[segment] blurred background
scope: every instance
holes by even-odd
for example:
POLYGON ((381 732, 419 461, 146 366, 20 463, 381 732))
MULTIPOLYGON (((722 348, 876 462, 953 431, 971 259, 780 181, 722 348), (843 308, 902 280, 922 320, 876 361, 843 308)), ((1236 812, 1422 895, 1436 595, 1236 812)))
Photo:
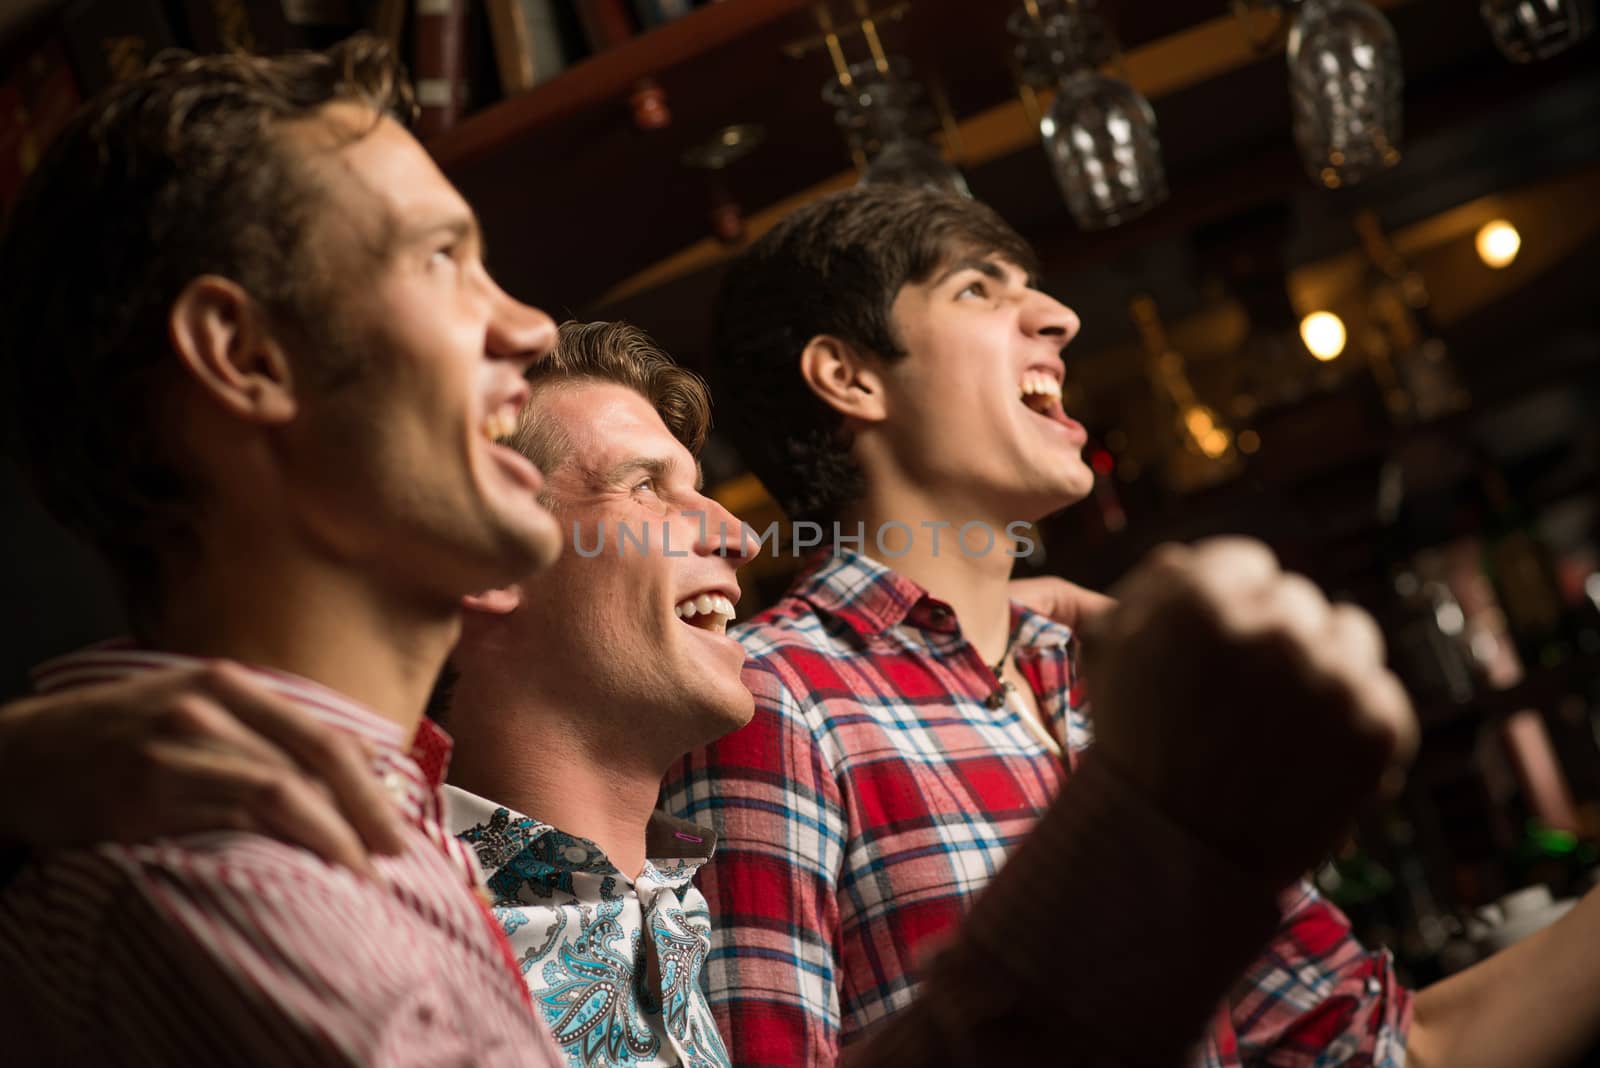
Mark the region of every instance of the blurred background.
MULTIPOLYGON (((510 291, 561 318, 624 318, 642 325, 688 366, 704 365, 709 305, 729 258, 798 203, 862 180, 934 185, 990 203, 1039 249, 1046 288, 1080 313, 1084 329, 1067 351, 1066 409, 1089 427, 1097 489, 1088 501, 1040 525, 1040 551, 1018 569, 1106 587, 1156 542, 1238 531, 1267 540, 1291 566, 1376 614, 1425 724, 1425 743, 1406 797, 1373 817, 1317 878, 1370 940, 1390 945, 1413 980, 1437 978, 1546 920, 1591 881, 1600 834, 1600 428, 1600 58, 1594 0, 1172 0, 1159 4, 1080 0, 447 0, 13 0, 0 6, 0 203, 6 204, 75 103, 167 48, 272 50, 325 43, 361 28, 390 37, 419 78, 424 141, 484 217, 492 268, 510 291)), ((99 565, 32 505, 9 467, 3 475, 0 695, 21 692, 30 663, 118 630, 120 618, 99 565)), ((758 529, 781 516, 732 448, 714 436, 704 462, 716 495, 758 529)), ((744 613, 771 602, 800 564, 785 547, 747 568, 744 613)))

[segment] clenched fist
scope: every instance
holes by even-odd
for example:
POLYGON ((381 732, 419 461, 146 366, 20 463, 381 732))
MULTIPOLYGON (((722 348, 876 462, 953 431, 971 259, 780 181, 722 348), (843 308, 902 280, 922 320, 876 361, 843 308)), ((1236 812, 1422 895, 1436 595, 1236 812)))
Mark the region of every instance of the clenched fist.
POLYGON ((1410 699, 1384 664, 1383 638, 1369 615, 1354 606, 1329 603, 1308 579, 1281 571, 1272 553, 1259 543, 1231 538, 1159 549, 1119 586, 1117 608, 1089 621, 1083 630, 1085 680, 1094 708, 1096 747, 1103 759, 1175 821, 1246 871, 1285 885, 1321 860, 1339 841, 1362 805, 1381 790, 1397 789, 1418 740, 1410 699))

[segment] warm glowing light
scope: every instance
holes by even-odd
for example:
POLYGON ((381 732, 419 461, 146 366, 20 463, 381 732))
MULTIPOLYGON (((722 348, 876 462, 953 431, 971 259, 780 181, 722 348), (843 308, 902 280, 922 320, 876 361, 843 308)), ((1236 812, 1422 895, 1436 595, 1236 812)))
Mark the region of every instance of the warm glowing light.
POLYGON ((1227 430, 1219 428, 1212 430, 1199 439, 1201 449, 1207 457, 1214 459, 1220 458, 1227 453, 1231 442, 1231 437, 1227 430))
POLYGON ((1215 418, 1210 409, 1202 405, 1196 405, 1186 411, 1184 417, 1185 424, 1192 437, 1198 442, 1214 431, 1215 427, 1215 418))
POLYGON ((1519 232, 1506 220, 1496 219, 1482 226, 1477 232, 1475 240, 1476 251, 1484 264, 1497 269, 1506 267, 1515 259, 1519 251, 1521 241, 1519 232))
POLYGON ((1301 321, 1300 331, 1303 342, 1310 353, 1320 361, 1329 361, 1338 357, 1344 349, 1347 338, 1346 326, 1337 315, 1326 311, 1314 311, 1301 321))

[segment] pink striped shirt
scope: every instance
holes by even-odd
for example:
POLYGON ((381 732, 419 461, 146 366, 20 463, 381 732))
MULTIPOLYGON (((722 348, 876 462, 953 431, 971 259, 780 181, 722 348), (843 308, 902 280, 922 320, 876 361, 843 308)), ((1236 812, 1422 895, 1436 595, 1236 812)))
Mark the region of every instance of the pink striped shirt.
MULTIPOLYGON (((42 1064, 417 1065, 559 1066, 563 1060, 532 1011, 502 935, 479 897, 476 858, 445 830, 440 788, 451 742, 424 720, 408 752, 399 727, 323 687, 282 673, 257 671, 260 681, 335 728, 364 738, 374 755, 374 771, 407 820, 408 848, 400 857, 377 859, 378 880, 369 883, 302 850, 248 833, 195 834, 145 845, 115 845, 39 854, 0 894, 0 1024, 6 1063, 42 1064)), ((104 646, 50 662, 35 674, 39 689, 49 691, 200 662, 167 654, 104 646)))

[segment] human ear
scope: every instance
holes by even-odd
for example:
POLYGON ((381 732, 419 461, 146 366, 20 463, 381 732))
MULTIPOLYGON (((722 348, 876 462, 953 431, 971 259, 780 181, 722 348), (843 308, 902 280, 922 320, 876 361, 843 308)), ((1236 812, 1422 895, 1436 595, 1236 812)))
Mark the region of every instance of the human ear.
POLYGON ((809 389, 827 404, 847 418, 869 423, 878 422, 886 418, 883 384, 875 365, 855 347, 832 335, 818 335, 809 341, 800 356, 801 375, 809 389))
POLYGON ((296 409, 291 371, 286 353, 269 328, 264 308, 236 282, 214 275, 204 275, 191 280, 178 295, 168 314, 169 337, 186 370, 207 396, 236 417, 263 424, 285 423, 294 417, 296 409))

